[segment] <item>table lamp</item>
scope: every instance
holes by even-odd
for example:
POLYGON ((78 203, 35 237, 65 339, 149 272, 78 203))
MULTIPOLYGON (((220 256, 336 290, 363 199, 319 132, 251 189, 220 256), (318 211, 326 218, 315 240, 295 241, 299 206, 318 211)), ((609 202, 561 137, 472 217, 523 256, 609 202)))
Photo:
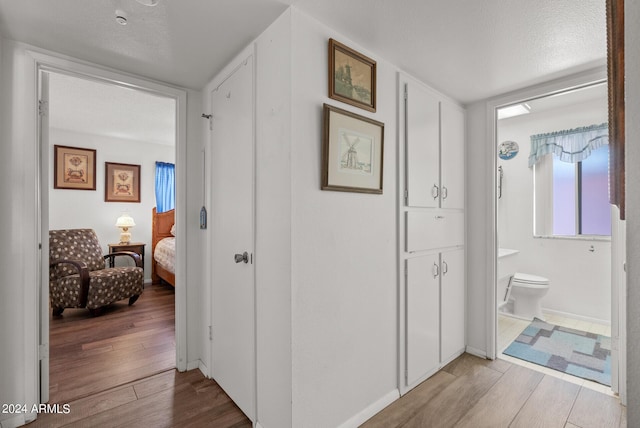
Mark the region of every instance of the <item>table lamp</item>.
POLYGON ((123 213, 117 220, 115 226, 122 229, 120 236, 120 244, 129 244, 131 240, 131 234, 128 229, 135 226, 134 219, 127 214, 128 213, 123 213))

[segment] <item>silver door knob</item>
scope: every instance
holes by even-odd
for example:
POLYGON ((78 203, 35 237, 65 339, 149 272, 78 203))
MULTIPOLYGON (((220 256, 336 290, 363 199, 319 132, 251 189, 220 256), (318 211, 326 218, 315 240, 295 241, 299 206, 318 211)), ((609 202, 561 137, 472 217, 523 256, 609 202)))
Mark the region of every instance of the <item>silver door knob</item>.
POLYGON ((235 254, 234 257, 235 263, 242 263, 240 262, 248 263, 248 254, 245 250, 245 252, 241 254, 235 254))

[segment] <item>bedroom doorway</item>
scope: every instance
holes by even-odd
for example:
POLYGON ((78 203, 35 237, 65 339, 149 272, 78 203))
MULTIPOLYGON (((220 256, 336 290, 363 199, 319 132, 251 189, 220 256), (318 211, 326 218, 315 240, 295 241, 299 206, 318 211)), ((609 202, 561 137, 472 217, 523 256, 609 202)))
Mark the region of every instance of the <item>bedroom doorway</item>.
MULTIPOLYGON (((175 286, 151 284, 151 243, 152 210, 154 206, 154 161, 173 162, 179 171, 179 161, 184 158, 186 96, 183 91, 86 66, 42 56, 37 63, 41 126, 40 133, 40 224, 43 260, 41 274, 40 305, 40 402, 66 402, 171 369, 186 370, 186 313, 182 271, 184 243, 177 248, 175 286), (105 254, 109 252, 109 244, 118 244, 121 230, 115 227, 117 218, 126 213, 135 219, 132 241, 140 244, 137 251, 144 257, 145 291, 131 307, 126 300, 109 305, 102 316, 91 318, 86 309, 67 309, 57 320, 52 316, 49 303, 48 266, 48 229, 94 228, 105 254), (82 191, 53 188, 54 150, 55 145, 95 149, 95 191, 82 191), (106 162, 139 167, 140 203, 107 202, 106 185, 106 162), (136 116, 136 111, 149 113, 165 123, 149 126, 148 118, 136 116), (139 104, 155 102, 161 106, 150 111, 139 104), (61 366, 72 366, 71 374, 58 375, 61 366), (87 103, 80 107, 78 102, 83 96, 87 103), (123 132, 128 123, 133 129, 128 133, 123 132), (125 98, 136 100, 128 107, 125 98), (122 122, 114 120, 116 113, 120 114, 122 122), (144 133, 145 137, 136 137, 135 132, 144 133)), ((175 185, 177 190, 176 213, 184 212, 184 181, 178 173, 175 185)), ((178 213, 175 219, 177 234, 184 228, 178 213)))

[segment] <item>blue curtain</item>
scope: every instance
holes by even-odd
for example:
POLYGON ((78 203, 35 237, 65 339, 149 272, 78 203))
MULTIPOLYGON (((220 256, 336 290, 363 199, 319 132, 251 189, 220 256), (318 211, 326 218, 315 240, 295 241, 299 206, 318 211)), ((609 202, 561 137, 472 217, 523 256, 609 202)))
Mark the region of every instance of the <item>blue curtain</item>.
POLYGON ((175 165, 171 163, 160 162, 156 162, 155 184, 156 202, 156 211, 159 213, 165 212, 175 208, 175 165))
POLYGON ((540 134, 531 136, 531 151, 528 164, 531 167, 547 154, 553 153, 558 156, 561 161, 572 163, 576 163, 584 160, 590 156, 592 151, 597 149, 603 145, 608 144, 608 123, 601 124, 544 134, 540 134))

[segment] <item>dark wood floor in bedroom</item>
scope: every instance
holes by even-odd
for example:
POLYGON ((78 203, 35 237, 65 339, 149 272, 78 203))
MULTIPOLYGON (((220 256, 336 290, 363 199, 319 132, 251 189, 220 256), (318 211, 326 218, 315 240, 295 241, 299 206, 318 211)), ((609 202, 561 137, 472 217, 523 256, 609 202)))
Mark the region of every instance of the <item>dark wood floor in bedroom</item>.
POLYGON ((63 403, 90 395, 171 369, 175 367, 175 333, 174 288, 168 285, 146 285, 143 293, 134 305, 128 306, 127 299, 108 306, 103 316, 91 317, 86 309, 65 309, 61 317, 50 317, 50 403, 63 403))

